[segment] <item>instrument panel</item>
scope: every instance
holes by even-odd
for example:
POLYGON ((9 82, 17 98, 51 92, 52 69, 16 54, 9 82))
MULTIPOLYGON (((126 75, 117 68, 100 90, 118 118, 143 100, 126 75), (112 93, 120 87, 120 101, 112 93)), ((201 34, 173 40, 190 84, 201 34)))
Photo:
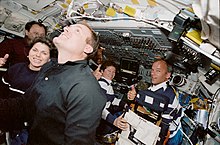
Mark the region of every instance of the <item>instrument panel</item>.
POLYGON ((172 51, 172 44, 168 41, 166 36, 160 29, 150 28, 128 28, 124 29, 118 28, 99 29, 95 28, 95 31, 99 34, 100 38, 100 43, 101 47, 105 48, 104 55, 105 57, 110 58, 114 60, 118 63, 120 62, 120 58, 123 57, 139 60, 140 64, 146 67, 149 67, 149 62, 152 62, 155 57, 158 56, 164 56, 165 52, 170 51, 172 51))
POLYGON ((103 56, 104 59, 110 59, 116 62, 120 67, 122 59, 126 59, 128 63, 132 62, 137 61, 136 65, 139 66, 137 70, 139 76, 146 82, 150 83, 150 72, 151 66, 155 59, 159 57, 167 59, 174 67, 174 73, 181 74, 188 74, 193 70, 188 66, 196 66, 196 68, 200 64, 200 54, 193 50, 183 43, 177 45, 172 43, 167 37, 168 33, 167 31, 153 27, 129 28, 117 28, 94 28, 95 32, 99 35, 100 39, 100 45, 103 49, 104 47, 103 56))

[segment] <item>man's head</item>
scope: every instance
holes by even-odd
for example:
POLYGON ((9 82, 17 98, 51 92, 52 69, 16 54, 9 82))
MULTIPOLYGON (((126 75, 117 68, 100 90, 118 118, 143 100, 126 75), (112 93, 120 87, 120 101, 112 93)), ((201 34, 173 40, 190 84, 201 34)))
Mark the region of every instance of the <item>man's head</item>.
POLYGON ((102 63, 100 70, 101 68, 102 74, 102 76, 107 79, 109 80, 113 80, 114 76, 115 78, 116 70, 117 66, 116 63, 115 63, 112 61, 108 60, 108 61, 103 62, 103 65, 102 63))
POLYGON ((57 37, 54 38, 53 41, 59 52, 58 54, 59 54, 58 58, 63 54, 67 55, 65 59, 72 60, 81 60, 85 59, 89 56, 93 54, 97 51, 99 43, 99 41, 98 37, 94 31, 85 23, 79 23, 77 24, 76 24, 64 27, 64 31, 57 37))
POLYGON ((97 50, 97 51, 93 57, 91 57, 92 60, 98 64, 102 64, 103 62, 103 53, 105 49, 106 48, 99 47, 97 50))
POLYGON ((165 60, 159 59, 155 61, 152 66, 151 73, 151 80, 153 85, 156 85, 166 81, 168 81, 169 77, 170 78, 172 71, 172 66, 168 64, 165 60))
POLYGON ((34 21, 30 21, 32 22, 28 22, 25 26, 25 35, 28 39, 29 42, 33 41, 36 37, 45 37, 47 32, 47 30, 46 26, 45 26, 41 23, 34 21))

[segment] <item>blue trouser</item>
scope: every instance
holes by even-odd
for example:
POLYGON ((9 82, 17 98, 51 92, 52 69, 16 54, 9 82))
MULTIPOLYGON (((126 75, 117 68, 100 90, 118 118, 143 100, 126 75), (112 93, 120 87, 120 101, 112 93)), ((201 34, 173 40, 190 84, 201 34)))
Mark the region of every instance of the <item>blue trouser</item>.
POLYGON ((28 133, 27 129, 24 129, 22 130, 17 134, 15 138, 12 138, 11 143, 13 145, 26 145, 27 143, 28 137, 28 133))
POLYGON ((167 145, 181 145, 183 137, 183 135, 181 131, 182 128, 180 128, 176 134, 176 135, 171 138, 168 139, 167 145))

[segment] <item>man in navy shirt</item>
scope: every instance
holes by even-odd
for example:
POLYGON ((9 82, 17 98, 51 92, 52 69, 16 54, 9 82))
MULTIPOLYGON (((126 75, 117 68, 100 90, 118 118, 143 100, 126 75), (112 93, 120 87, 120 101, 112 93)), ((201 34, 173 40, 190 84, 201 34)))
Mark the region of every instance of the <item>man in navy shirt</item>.
MULTIPOLYGON (((151 70, 151 79, 152 85, 147 89, 156 93, 157 94, 161 94, 161 98, 163 96, 167 97, 169 101, 167 109, 162 113, 162 121, 160 125, 161 129, 160 135, 160 141, 157 142, 157 144, 163 144, 164 141, 169 130, 170 134, 167 144, 168 145, 180 145, 182 141, 182 137, 183 137, 181 130, 180 132, 181 126, 180 120, 182 115, 182 110, 177 97, 177 93, 175 91, 174 87, 169 85, 168 81, 171 76, 172 68, 166 61, 162 59, 157 59, 153 64, 151 70)), ((145 102, 145 101, 149 100, 147 95, 143 92, 145 91, 141 91, 137 93, 136 100, 139 101, 145 102)), ((136 93, 135 89, 130 90, 132 91, 128 91, 131 93, 136 93)), ((131 96, 130 94, 129 98, 133 98, 132 94, 131 96)))

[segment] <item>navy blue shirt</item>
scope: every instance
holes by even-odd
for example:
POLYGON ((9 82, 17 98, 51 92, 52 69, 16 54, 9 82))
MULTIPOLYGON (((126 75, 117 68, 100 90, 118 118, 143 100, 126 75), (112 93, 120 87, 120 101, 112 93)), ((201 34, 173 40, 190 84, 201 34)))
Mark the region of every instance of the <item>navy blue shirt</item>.
POLYGON ((9 68, 5 75, 3 76, 2 80, 5 84, 9 85, 10 90, 12 91, 16 91, 22 93, 22 94, 29 88, 36 77, 39 71, 35 71, 31 70, 28 66, 28 63, 17 63, 9 68))
MULTIPOLYGON (((30 70, 29 66, 28 68, 28 63, 18 63, 10 67, 2 78, 2 81, 0 85, 0 90, 1 94, 0 96, 1 98, 5 98, 6 100, 17 98, 22 98, 22 96, 25 92, 31 85, 32 83, 35 79, 39 71, 36 71, 30 70)), ((20 119, 24 116, 20 117, 16 115, 18 113, 19 110, 17 109, 16 108, 13 112, 11 108, 10 111, 9 109, 10 113, 11 113, 15 112, 16 114, 12 114, 6 113, 8 115, 2 115, 5 117, 0 117, 6 119, 1 122, 0 129, 3 128, 7 130, 9 130, 22 129, 24 120, 22 119, 20 119)), ((2 110, 3 110, 9 107, 7 103, 5 108, 2 106, 3 107, 2 110)), ((17 103, 16 103, 11 106, 17 105, 17 103)), ((17 108, 21 108, 20 106, 17 108)))

